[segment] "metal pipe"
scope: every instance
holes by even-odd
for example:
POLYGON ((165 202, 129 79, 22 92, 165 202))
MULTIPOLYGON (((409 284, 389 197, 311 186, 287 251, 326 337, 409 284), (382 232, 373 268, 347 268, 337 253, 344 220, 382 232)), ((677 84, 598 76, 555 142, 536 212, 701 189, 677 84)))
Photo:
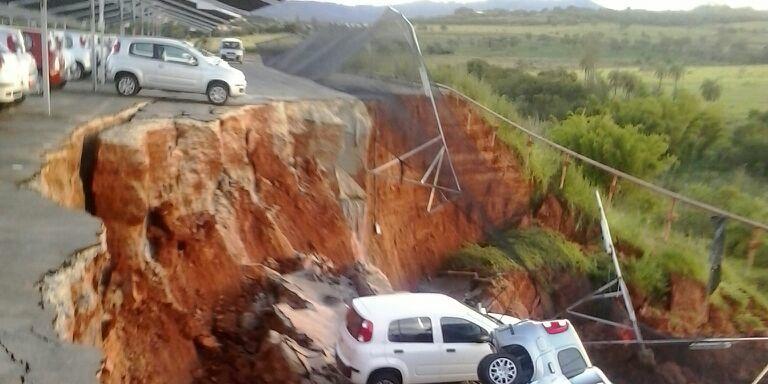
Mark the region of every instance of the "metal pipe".
POLYGON ((122 37, 124 34, 124 15, 123 4, 123 0, 118 0, 119 2, 120 23, 120 25, 119 33, 122 37))
POLYGON ((90 0, 90 12, 91 10, 90 19, 91 48, 91 52, 92 64, 93 64, 91 73, 92 83, 92 90, 95 92, 97 89, 97 76, 96 65, 98 61, 97 53, 96 48, 96 29, 95 20, 96 16, 95 11, 95 0, 90 0))
POLYGON ((753 384, 759 384, 766 375, 768 375, 768 363, 763 370, 761 372, 755 379, 752 383, 753 384))
MULTIPOLYGON (((47 108, 47 114, 50 116, 52 112, 50 88, 50 75, 49 50, 48 46, 49 42, 48 35, 47 4, 47 0, 41 0, 41 24, 42 28, 41 33, 41 54, 43 71, 43 87, 44 97, 47 108)), ((54 60, 58 60, 57 56, 54 60)))

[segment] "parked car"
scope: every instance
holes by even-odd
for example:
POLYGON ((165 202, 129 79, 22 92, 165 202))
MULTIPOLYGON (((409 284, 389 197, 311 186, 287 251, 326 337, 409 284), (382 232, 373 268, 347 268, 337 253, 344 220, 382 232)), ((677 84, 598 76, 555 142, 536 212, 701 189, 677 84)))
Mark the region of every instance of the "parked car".
POLYGON ((482 384, 525 384, 530 383, 541 384, 548 383, 579 384, 612 384, 599 368, 593 366, 579 337, 572 324, 567 320, 546 321, 542 322, 528 320, 498 328, 491 333, 491 344, 494 352, 481 360, 477 369, 478 376, 482 384))
POLYGON ((243 44, 240 39, 232 38, 224 38, 221 40, 219 54, 221 59, 229 61, 236 61, 243 64, 244 58, 244 53, 243 44))
POLYGON ((12 103, 21 100, 23 96, 22 74, 27 71, 19 63, 16 53, 11 51, 2 43, 0 43, 0 103, 12 103))
POLYGON ((0 42, 4 43, 8 50, 16 54, 21 70, 21 79, 23 91, 25 95, 37 93, 39 85, 37 69, 37 64, 34 58, 26 49, 21 31, 14 28, 4 26, 0 26, 0 42))
POLYGON ((358 298, 353 300, 347 314, 345 323, 340 328, 336 351, 337 366, 341 372, 355 384, 403 384, 472 381, 477 379, 477 366, 483 358, 492 352, 489 342, 491 331, 505 324, 498 318, 502 318, 508 323, 515 323, 520 320, 511 317, 494 314, 486 315, 445 295, 429 293, 400 293, 358 298))
MULTIPOLYGON (((56 48, 54 36, 49 32, 48 42, 49 80, 51 88, 63 88, 67 81, 65 70, 64 58, 61 51, 56 48)), ((42 74, 43 57, 42 54, 42 39, 40 31, 32 29, 22 29, 24 44, 28 52, 32 53, 37 65, 38 74, 42 74)))
POLYGON ((205 94, 211 103, 219 105, 224 104, 229 98, 245 94, 246 80, 243 73, 216 57, 208 57, 194 48, 181 41, 163 38, 139 37, 120 37, 115 42, 111 53, 107 60, 107 79, 113 79, 118 93, 125 96, 135 95, 141 88, 205 94))
POLYGON ((63 60, 64 66, 63 72, 66 79, 69 80, 75 80, 74 75, 76 64, 74 56, 70 50, 65 48, 65 37, 63 32, 57 31, 52 31, 52 35, 54 39, 54 45, 56 50, 59 51, 63 60))
POLYGON ((67 63, 67 58, 65 55, 65 64, 68 68, 71 79, 76 80, 81 79, 89 75, 92 69, 91 35, 85 32, 68 30, 64 31, 57 31, 57 38, 61 40, 61 44, 64 50, 71 58, 70 63, 67 63))

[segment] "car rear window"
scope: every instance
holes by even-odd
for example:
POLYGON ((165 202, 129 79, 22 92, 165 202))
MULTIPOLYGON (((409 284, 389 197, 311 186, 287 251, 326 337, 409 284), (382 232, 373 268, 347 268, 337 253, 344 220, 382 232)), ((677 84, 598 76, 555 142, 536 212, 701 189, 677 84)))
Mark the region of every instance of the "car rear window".
POLYGON ((143 57, 152 58, 154 57, 153 44, 151 43, 132 43, 129 50, 131 54, 143 57))
POLYGON ((222 44, 222 48, 231 49, 239 49, 240 47, 240 43, 238 42, 223 42, 222 44))
POLYGON ((346 318, 346 327, 349 333, 356 339, 361 327, 364 320, 354 309, 355 308, 350 307, 347 313, 346 318))
POLYGON ((580 351, 575 348, 570 348, 562 350, 558 354, 558 359, 562 373, 565 376, 569 379, 582 373, 586 370, 587 366, 585 361, 580 351))
POLYGON ((413 343, 433 343, 433 334, 431 320, 427 317, 415 317, 392 321, 390 324, 388 334, 388 339, 390 342, 413 343))
POLYGON ((488 333, 481 327, 469 321, 463 319, 451 317, 445 317, 440 319, 443 338, 443 342, 448 343, 476 343, 479 339, 481 335, 488 335, 488 333))

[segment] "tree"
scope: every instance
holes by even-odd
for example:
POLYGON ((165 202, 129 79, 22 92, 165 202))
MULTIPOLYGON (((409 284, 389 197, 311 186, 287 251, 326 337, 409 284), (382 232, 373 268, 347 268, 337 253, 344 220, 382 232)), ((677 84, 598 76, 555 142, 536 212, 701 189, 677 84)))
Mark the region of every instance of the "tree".
POLYGON ((746 122, 735 130, 732 140, 733 149, 731 157, 732 159, 731 163, 737 166, 743 166, 752 174, 758 176, 768 178, 768 143, 768 111, 760 112, 752 110, 750 113, 746 122))
POLYGON ((701 95, 706 101, 713 102, 719 99, 721 95, 722 91, 722 87, 716 80, 710 79, 705 79, 700 87, 701 95))
POLYGON ((674 89, 673 94, 676 98, 678 91, 678 83, 683 77, 685 73, 685 67, 680 64, 674 64, 669 67, 668 73, 672 78, 674 82, 674 89))
MULTIPOLYGON (((638 127, 633 125, 618 126, 609 115, 598 115, 592 116, 572 115, 551 130, 550 135, 554 141, 591 158, 638 177, 645 178, 652 178, 666 171, 675 161, 674 156, 668 154, 668 142, 666 137, 662 135, 642 133, 638 127)), ((590 168, 586 170, 592 179, 607 186, 610 181, 610 176, 604 172, 590 168)))
POLYGON ((593 44, 587 44, 585 48, 584 54, 580 61, 579 65, 582 69, 584 73, 584 77, 585 81, 588 85, 593 85, 595 78, 595 71, 597 63, 598 57, 597 47, 593 44))

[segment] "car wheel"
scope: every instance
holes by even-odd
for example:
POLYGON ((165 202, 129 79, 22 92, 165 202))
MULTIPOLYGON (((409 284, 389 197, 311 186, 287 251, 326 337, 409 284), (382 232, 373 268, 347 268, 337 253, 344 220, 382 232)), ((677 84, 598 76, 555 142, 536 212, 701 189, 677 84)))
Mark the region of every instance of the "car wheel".
POLYGON ((216 81, 211 83, 208 87, 206 94, 210 103, 217 105, 221 105, 225 104, 229 97, 229 88, 227 84, 220 81, 216 81))
POLYGON ((84 74, 84 66, 80 63, 78 61, 72 71, 72 76, 74 80, 79 80, 83 78, 84 74))
POLYGON ((376 372, 369 377, 367 384, 401 384, 401 380, 399 376, 394 372, 386 370, 388 371, 384 371, 376 372))
POLYGON ((137 80, 135 76, 131 74, 122 73, 118 75, 115 81, 116 90, 120 95, 125 96, 132 96, 139 92, 140 87, 137 80))
POLYGON ((482 384, 521 384, 525 382, 525 378, 523 377, 522 366, 520 359, 513 355, 504 353, 495 353, 486 356, 481 360, 478 366, 478 376, 482 384))

